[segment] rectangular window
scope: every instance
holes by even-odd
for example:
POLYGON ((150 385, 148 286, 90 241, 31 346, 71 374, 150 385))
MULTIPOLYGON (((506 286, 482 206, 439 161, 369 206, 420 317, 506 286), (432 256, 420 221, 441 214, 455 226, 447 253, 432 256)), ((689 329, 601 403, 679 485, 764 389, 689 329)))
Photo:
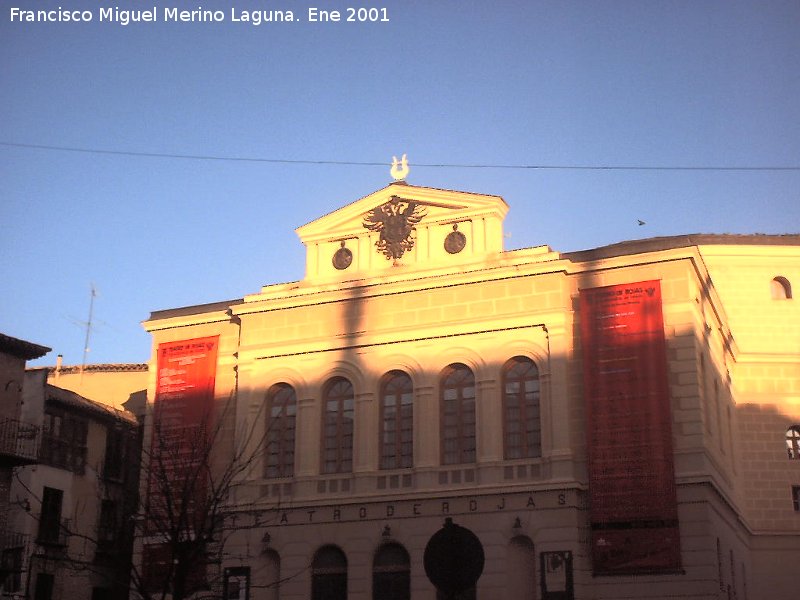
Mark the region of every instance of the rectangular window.
POLYGON ((476 428, 474 375, 468 367, 459 363, 447 367, 443 373, 440 386, 440 404, 441 460, 443 465, 471 463, 476 461, 476 428))
POLYGON ((326 474, 333 473, 348 473, 352 471, 353 440, 354 424, 354 391, 351 383, 346 379, 338 377, 329 381, 323 394, 323 407, 324 405, 322 440, 322 472, 326 474))
POLYGON ((410 376, 400 371, 392 371, 383 378, 381 389, 381 427, 379 440, 380 450, 380 469, 388 469, 409 468, 413 466, 413 388, 410 376))
POLYGON ((170 570, 170 565, 172 561, 172 555, 167 544, 147 544, 143 546, 142 555, 142 584, 144 589, 151 593, 155 593, 159 590, 166 589, 169 584, 170 570))
POLYGON ((800 459, 800 426, 794 425, 787 429, 786 436, 786 442, 788 457, 790 459, 800 459))
POLYGON ((266 424, 266 454, 265 477, 270 478, 292 477, 294 473, 294 450, 297 406, 295 390, 287 384, 282 383, 272 387, 268 394, 268 414, 266 424))
POLYGON ((105 478, 119 481, 123 480, 125 456, 125 449, 126 441, 124 433, 121 429, 111 426, 107 428, 106 439, 106 445, 103 474, 105 478))
POLYGON ((541 586, 541 598, 547 600, 551 598, 574 598, 573 563, 572 552, 567 551, 540 552, 541 586))
POLYGON ((247 567, 225 568, 224 591, 223 596, 224 600, 249 600, 249 591, 250 569, 247 567))
POLYGON ((64 537, 62 529, 61 516, 63 496, 63 491, 55 488, 43 487, 41 511, 39 523, 39 528, 37 540, 41 543, 48 544, 60 544, 64 537))
POLYGON ((40 450, 40 458, 43 463, 56 467, 72 471, 77 474, 83 474, 85 469, 87 450, 88 422, 84 419, 67 413, 63 410, 55 407, 47 407, 44 415, 42 431, 42 440, 40 450))
POLYGON ((5 580, 0 588, 3 594, 13 594, 21 591, 23 564, 23 556, 24 546, 10 548, 4 549, 0 555, 0 571, 7 574, 5 580))
POLYGON ((98 526, 98 539, 102 541, 113 541, 116 539, 118 527, 117 510, 117 503, 112 500, 103 500, 101 504, 101 511, 98 526))
POLYGON ((40 573, 36 577, 36 582, 34 600, 52 600, 53 596, 54 580, 54 574, 40 573))
POLYGON ((108 559, 116 555, 117 549, 119 530, 118 506, 117 502, 110 500, 102 500, 100 513, 97 526, 97 535, 95 561, 100 561, 108 559))
POLYGON ((800 486, 792 486, 792 492, 793 508, 795 512, 800 512, 800 486))
POLYGON ((511 459, 541 457, 540 391, 538 368, 532 360, 526 357, 517 356, 507 362, 503 369, 504 445, 505 459, 511 459))

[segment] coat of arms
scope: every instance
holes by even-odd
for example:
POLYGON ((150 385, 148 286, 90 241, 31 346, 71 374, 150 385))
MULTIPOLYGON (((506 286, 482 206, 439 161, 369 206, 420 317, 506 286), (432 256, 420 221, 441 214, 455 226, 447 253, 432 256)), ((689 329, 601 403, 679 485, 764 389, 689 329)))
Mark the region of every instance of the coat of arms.
POLYGON ((379 232, 379 238, 375 245, 379 252, 383 253, 388 260, 399 260, 406 251, 410 251, 414 245, 414 240, 411 235, 415 225, 419 223, 426 214, 426 208, 415 201, 402 199, 393 195, 388 202, 369 211, 363 221, 363 226, 370 231, 379 232))

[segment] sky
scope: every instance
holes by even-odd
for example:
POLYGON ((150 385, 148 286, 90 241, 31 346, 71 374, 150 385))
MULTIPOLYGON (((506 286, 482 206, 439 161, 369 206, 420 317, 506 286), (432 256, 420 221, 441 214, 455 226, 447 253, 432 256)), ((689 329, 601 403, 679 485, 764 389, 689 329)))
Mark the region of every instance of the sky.
POLYGON ((141 324, 152 311, 240 298, 270 284, 303 279, 305 254, 294 229, 389 184, 391 156, 409 155, 409 184, 501 195, 511 207, 506 222, 506 250, 546 244, 563 253, 632 239, 694 233, 798 233, 800 226, 800 8, 798 0, 552 1, 126 0, 0 0, 0 332, 53 348, 53 352, 29 365, 52 365, 61 353, 65 364, 82 364, 93 287, 95 289, 87 363, 146 362, 152 345, 141 324), (21 22, 16 10, 89 11, 89 22, 21 22), (100 20, 100 8, 155 11, 158 21, 123 24, 100 20), (222 10, 220 22, 166 21, 165 11, 222 10), (295 22, 243 22, 246 11, 292 11, 295 22), (347 22, 348 8, 377 8, 378 22, 347 22), (341 12, 341 22, 308 22, 312 7, 341 12))

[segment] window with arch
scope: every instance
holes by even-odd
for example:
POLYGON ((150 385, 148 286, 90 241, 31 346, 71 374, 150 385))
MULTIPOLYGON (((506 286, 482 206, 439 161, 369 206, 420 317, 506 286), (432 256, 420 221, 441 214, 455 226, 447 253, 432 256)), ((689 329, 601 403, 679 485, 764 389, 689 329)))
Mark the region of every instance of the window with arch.
POLYGON ((279 554, 275 550, 267 549, 262 553, 262 558, 265 564, 263 569, 260 574, 268 583, 268 587, 264 590, 259 592, 259 600, 280 600, 281 583, 281 559, 279 554))
POLYGON ((773 300, 784 300, 792 298, 792 293, 791 284, 788 279, 782 276, 776 276, 771 282, 771 296, 773 300))
POLYGON ((353 436, 354 430, 354 390, 350 381, 342 377, 336 377, 327 382, 323 391, 323 406, 324 414, 322 432, 323 439, 322 448, 322 472, 326 474, 335 473, 346 473, 352 471, 353 436))
POLYGON ((533 600, 536 595, 536 557, 533 544, 529 537, 522 535, 517 535, 509 542, 506 563, 506 598, 513 598, 523 600, 533 600))
POLYGON ((382 380, 380 391, 380 469, 386 469, 409 468, 413 466, 413 387, 411 379, 405 372, 394 370, 386 374, 382 380))
POLYGON ((458 363, 447 366, 441 375, 440 396, 441 424, 441 455, 442 464, 448 465, 476 462, 476 429, 475 382, 473 373, 466 365, 458 363))
POLYGON ((508 361, 503 368, 503 400, 504 422, 504 455, 506 459, 528 458, 541 456, 540 384, 538 367, 529 357, 517 356, 508 361))
POLYGON ((312 561, 312 600, 347 600, 347 560, 343 551, 336 546, 328 545, 317 550, 312 561))
POLYGON ((788 456, 791 459, 800 459, 800 425, 791 425, 786 432, 786 444, 788 456))
POLYGON ((292 477, 294 475, 295 435, 297 404, 295 390, 291 385, 284 383, 279 383, 272 386, 267 392, 267 416, 265 442, 266 450, 265 478, 271 478, 292 477))
POLYGON ((410 600, 410 561, 409 554, 402 545, 395 543, 381 545, 375 554, 373 561, 373 577, 372 596, 373 600, 410 600))

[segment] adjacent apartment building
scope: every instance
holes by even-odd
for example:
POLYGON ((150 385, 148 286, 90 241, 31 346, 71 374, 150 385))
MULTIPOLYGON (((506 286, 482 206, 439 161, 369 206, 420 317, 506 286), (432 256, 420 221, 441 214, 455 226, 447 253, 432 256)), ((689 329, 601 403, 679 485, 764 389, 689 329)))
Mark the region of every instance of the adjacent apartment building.
MULTIPOLYGON (((151 456, 188 456, 178 437, 214 430, 214 458, 203 468, 213 475, 242 460, 247 468, 235 469, 201 565, 195 560, 189 591, 206 589, 236 600, 433 600, 437 598, 644 599, 666 598, 772 600, 797 596, 796 564, 800 561, 800 308, 792 293, 800 283, 800 235, 690 235, 630 241, 580 252, 558 252, 547 246, 505 251, 503 222, 509 207, 501 197, 408 185, 401 180, 296 229, 306 253, 306 274, 300 281, 270 285, 236 300, 154 312, 144 324, 154 340, 148 387, 150 405, 144 443, 151 456)), ((154 531, 141 539, 140 555, 157 585, 180 560, 154 531)), ((202 460, 194 458, 174 468, 182 482, 202 460)), ((144 486, 156 513, 164 512, 151 478, 144 486)), ((189 515, 213 492, 198 487, 189 515)))
POLYGON ((26 465, 33 464, 37 461, 39 422, 21 420, 26 361, 42 357, 49 352, 49 348, 0 333, 0 585, 5 593, 18 588, 24 560, 24 550, 29 540, 24 530, 16 527, 10 517, 17 500, 12 498, 11 491, 15 470, 26 465))
MULTIPOLYGON (((128 598, 133 534, 138 505, 138 465, 141 452, 140 429, 134 415, 130 412, 48 383, 48 378, 59 378, 61 383, 87 388, 90 393, 111 398, 117 386, 136 390, 123 374, 132 371, 146 376, 146 366, 93 366, 87 369, 25 369, 20 360, 7 388, 15 393, 14 402, 3 404, 16 407, 17 420, 5 420, 2 425, 5 462, 2 515, 2 577, 0 581, 0 597, 46 600, 115 600, 128 598), (86 384, 92 383, 92 374, 112 372, 116 380, 94 390, 82 383, 85 370, 86 384), (7 439, 12 431, 16 432, 16 445, 7 439)), ((24 358, 35 358, 50 350, 42 347, 35 357, 29 352, 24 358)))

